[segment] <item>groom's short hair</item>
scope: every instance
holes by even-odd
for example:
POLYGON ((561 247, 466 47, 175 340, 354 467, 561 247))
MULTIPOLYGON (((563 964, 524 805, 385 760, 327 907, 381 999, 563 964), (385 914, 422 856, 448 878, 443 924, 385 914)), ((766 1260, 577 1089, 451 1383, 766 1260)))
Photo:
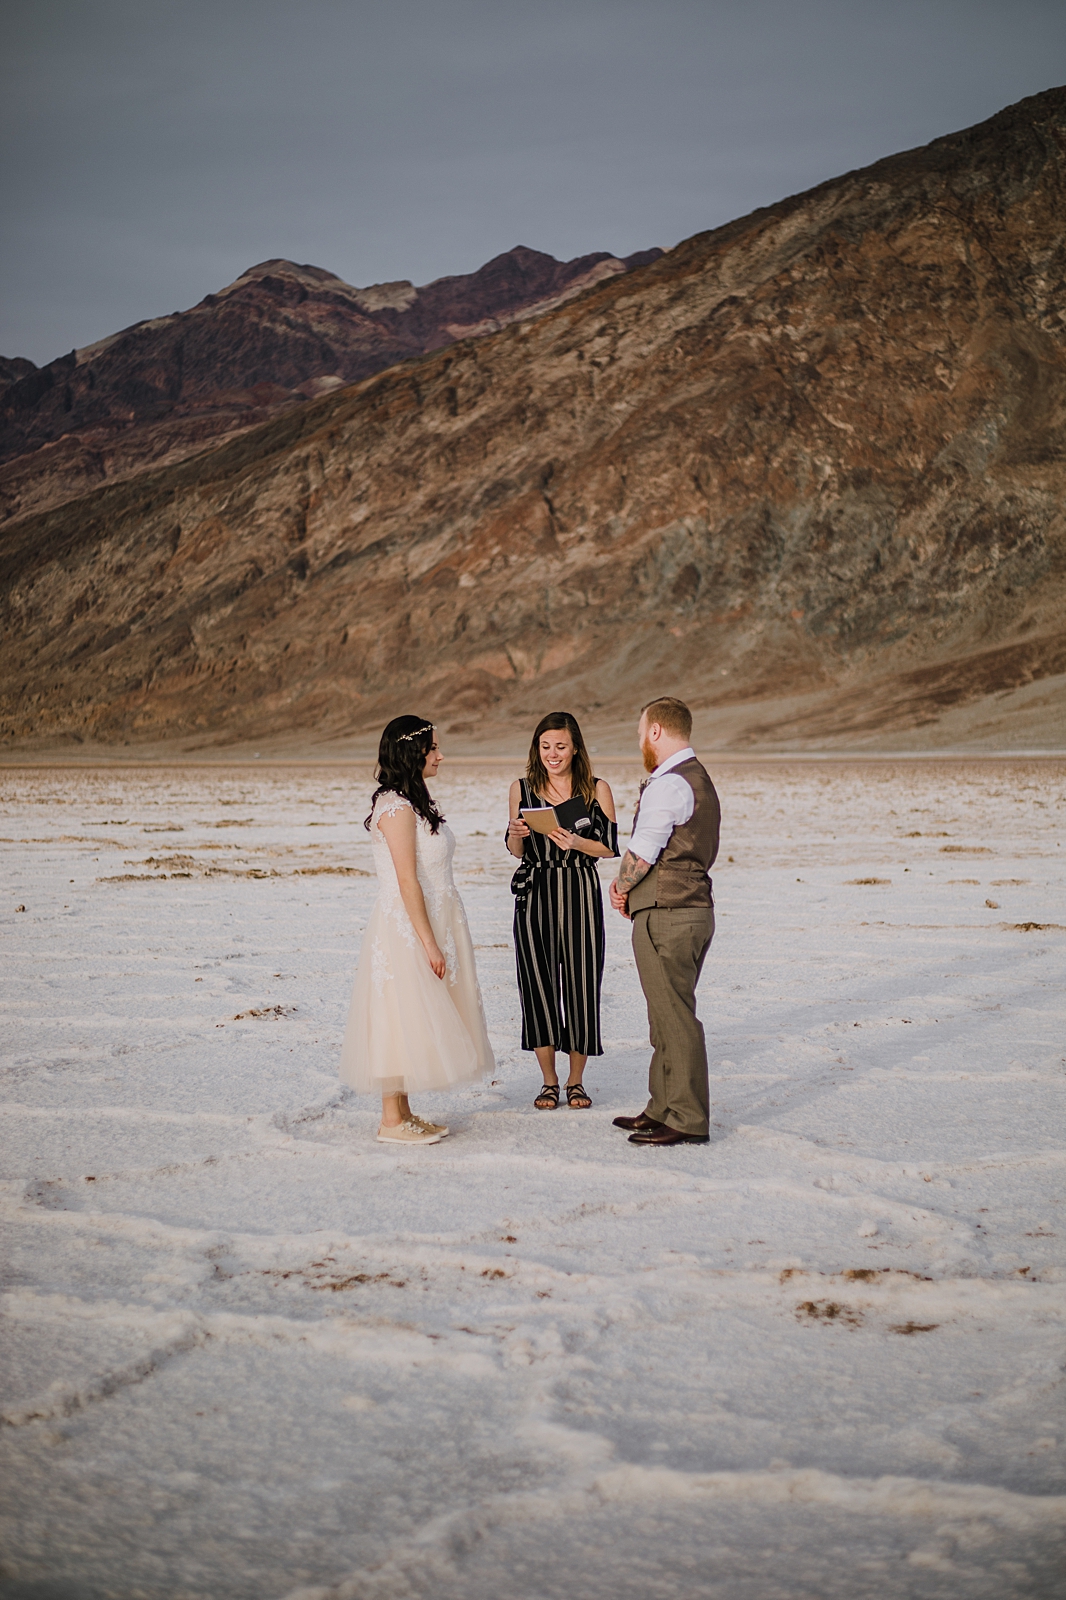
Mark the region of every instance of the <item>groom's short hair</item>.
POLYGON ((692 714, 686 704, 675 697, 661 697, 648 702, 641 710, 642 717, 646 713, 648 724, 657 723, 668 733, 676 737, 689 739, 692 728, 692 714))

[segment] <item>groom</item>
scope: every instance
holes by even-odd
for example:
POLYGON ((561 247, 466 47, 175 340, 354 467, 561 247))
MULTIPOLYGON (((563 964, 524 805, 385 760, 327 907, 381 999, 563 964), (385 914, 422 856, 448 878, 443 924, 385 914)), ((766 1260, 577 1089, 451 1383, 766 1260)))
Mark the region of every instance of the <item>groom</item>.
POLYGON ((720 805, 713 783, 689 743, 693 717, 682 701, 664 696, 643 707, 637 732, 645 767, 653 775, 642 784, 630 845, 609 894, 613 907, 633 921, 633 949, 647 1005, 653 1054, 649 1071, 650 1096, 646 1110, 633 1117, 617 1117, 614 1124, 630 1132, 630 1143, 645 1145, 709 1144, 709 1086, 704 1031, 695 1014, 695 990, 714 931, 713 894, 709 871, 719 849, 720 805))

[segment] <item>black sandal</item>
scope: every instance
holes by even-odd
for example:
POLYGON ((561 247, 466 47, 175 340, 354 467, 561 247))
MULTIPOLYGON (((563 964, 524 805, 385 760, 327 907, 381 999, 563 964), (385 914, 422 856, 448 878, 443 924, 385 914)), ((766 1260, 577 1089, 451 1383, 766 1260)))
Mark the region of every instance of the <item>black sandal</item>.
POLYGON ((583 1109, 590 1108, 592 1103, 587 1091, 582 1084, 566 1085, 566 1091, 568 1106, 574 1109, 583 1109))
POLYGON ((552 1085, 544 1084, 534 1102, 536 1109, 555 1109, 559 1103, 559 1084, 552 1085))

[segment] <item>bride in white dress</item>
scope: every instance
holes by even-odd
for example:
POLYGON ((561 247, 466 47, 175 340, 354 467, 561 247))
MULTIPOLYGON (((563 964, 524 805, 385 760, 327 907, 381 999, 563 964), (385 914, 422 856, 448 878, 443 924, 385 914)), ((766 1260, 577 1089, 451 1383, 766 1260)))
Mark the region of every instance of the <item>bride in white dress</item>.
POLYGON ((407 1095, 424 1090, 442 1090, 481 1078, 496 1065, 488 1039, 466 914, 451 874, 455 840, 430 795, 424 780, 435 777, 442 757, 431 722, 404 715, 391 721, 381 735, 377 774, 379 782, 367 822, 380 889, 362 943, 340 1063, 340 1079, 356 1091, 382 1094, 382 1116, 378 1140, 406 1144, 437 1144, 449 1129, 414 1115, 407 1095))

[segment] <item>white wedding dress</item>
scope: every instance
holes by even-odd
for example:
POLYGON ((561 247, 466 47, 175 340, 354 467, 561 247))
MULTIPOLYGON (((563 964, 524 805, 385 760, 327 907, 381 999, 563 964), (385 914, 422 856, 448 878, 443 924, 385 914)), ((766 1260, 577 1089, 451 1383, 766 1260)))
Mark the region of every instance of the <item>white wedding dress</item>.
POLYGON ((374 802, 370 831, 379 892, 363 939, 340 1061, 340 1079, 356 1091, 389 1094, 444 1089, 481 1078, 496 1066, 488 1038, 467 918, 451 872, 456 839, 445 823, 434 836, 423 818, 416 816, 416 864, 431 926, 447 965, 443 980, 436 977, 404 907, 388 843, 377 825, 380 818, 412 807, 406 798, 388 791, 374 802))

